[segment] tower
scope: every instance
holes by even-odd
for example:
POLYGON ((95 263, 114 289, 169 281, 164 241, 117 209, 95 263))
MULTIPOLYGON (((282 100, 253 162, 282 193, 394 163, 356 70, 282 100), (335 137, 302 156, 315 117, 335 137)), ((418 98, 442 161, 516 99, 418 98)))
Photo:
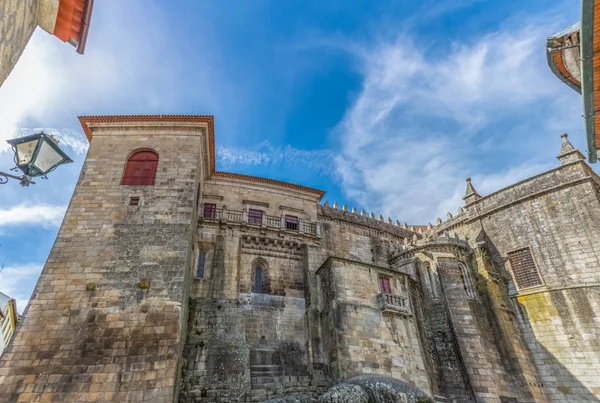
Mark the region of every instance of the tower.
POLYGON ((91 144, 77 185, 57 237, 25 313, 23 322, 0 360, 0 401, 139 401, 168 402, 176 399, 178 368, 184 341, 187 309, 187 283, 191 268, 191 254, 195 231, 198 186, 211 164, 205 156, 211 156, 213 121, 212 116, 88 116, 79 119, 91 144))

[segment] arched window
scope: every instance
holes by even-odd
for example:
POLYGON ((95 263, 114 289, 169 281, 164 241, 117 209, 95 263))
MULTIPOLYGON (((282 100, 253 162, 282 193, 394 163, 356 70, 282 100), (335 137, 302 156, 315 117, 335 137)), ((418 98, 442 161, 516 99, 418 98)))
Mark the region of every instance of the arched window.
POLYGON ((130 156, 127 162, 122 182, 122 185, 154 185, 154 184, 158 163, 159 155, 152 151, 139 151, 130 156))
POLYGON ((251 292, 254 293, 271 294, 271 287, 269 273, 269 266, 266 260, 259 257, 253 261, 251 268, 251 292))
POLYGON ((256 293, 262 293, 263 291, 263 268, 259 265, 255 267, 254 286, 253 292, 256 293))

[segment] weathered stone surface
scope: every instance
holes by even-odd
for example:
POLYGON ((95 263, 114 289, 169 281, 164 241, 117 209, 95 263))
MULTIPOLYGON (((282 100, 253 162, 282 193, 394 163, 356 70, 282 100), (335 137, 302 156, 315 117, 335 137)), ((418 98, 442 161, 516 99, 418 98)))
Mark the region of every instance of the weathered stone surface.
POLYGON ((563 166, 489 195, 469 199, 467 208, 435 227, 403 227, 371 217, 319 204, 320 192, 298 186, 212 171, 210 126, 170 121, 162 117, 136 117, 135 124, 98 123, 92 129, 95 136, 67 214, 16 336, 0 358, 0 401, 53 401, 254 402, 398 402, 418 401, 495 402, 597 401, 600 396, 600 271, 600 233, 589 224, 600 221, 600 178, 579 159, 562 160, 563 166), (160 155, 155 186, 120 186, 127 156, 139 148, 154 148, 160 155), (528 247, 543 283, 535 287, 518 289, 510 260, 511 252, 528 247), (129 205, 130 197, 139 197, 139 205, 129 205))

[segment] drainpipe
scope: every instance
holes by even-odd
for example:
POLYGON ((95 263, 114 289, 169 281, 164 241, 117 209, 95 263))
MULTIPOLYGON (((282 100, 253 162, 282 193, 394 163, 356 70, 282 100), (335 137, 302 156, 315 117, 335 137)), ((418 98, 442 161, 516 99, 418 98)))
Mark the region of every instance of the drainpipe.
POLYGON ((582 0, 582 16, 580 36, 581 46, 580 50, 582 79, 581 83, 586 136, 587 138, 588 158, 590 163, 597 163, 597 154, 595 134, 596 134, 595 123, 594 96, 594 68, 593 64, 594 18, 594 4, 595 0, 582 0))

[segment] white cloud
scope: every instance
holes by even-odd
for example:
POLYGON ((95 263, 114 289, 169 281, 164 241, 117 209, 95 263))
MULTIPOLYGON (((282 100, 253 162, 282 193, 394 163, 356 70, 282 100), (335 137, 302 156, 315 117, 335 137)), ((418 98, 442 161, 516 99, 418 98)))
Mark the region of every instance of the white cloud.
POLYGON ((0 209, 0 228, 5 226, 24 225, 40 225, 45 228, 58 227, 61 223, 66 211, 66 206, 38 205, 33 205, 24 203, 7 209, 0 209))
POLYGON ((22 313, 28 302, 35 286, 37 279, 42 271, 43 265, 32 263, 20 265, 6 265, 0 272, 0 291, 10 297, 16 299, 17 303, 17 311, 22 313))
POLYGON ((324 173, 331 173, 332 167, 330 162, 334 155, 332 151, 324 149, 322 150, 303 150, 294 148, 290 146, 280 147, 272 146, 269 141, 262 141, 254 149, 249 149, 230 147, 218 147, 216 153, 220 163, 228 164, 249 165, 272 165, 279 164, 296 165, 304 167, 324 173))
MULTIPOLYGON (((192 92, 219 93, 209 89, 208 70, 210 66, 209 51, 202 46, 195 50, 202 54, 204 62, 195 64, 193 76, 184 78, 182 72, 182 48, 172 46, 172 38, 164 32, 173 32, 163 12, 150 2, 103 2, 96 5, 85 54, 79 56, 72 47, 40 29, 36 30, 10 75, 0 88, 0 152, 8 150, 5 140, 20 134, 18 128, 35 126, 78 128, 77 115, 92 113, 164 113, 175 108, 178 100, 192 92)), ((80 141, 71 139, 81 139, 81 132, 59 129, 63 136, 63 144, 74 147, 79 152, 83 148, 80 141)), ((210 98, 218 100, 219 96, 215 95, 210 98)))
POLYGON ((405 34, 394 41, 363 48, 356 53, 364 75, 362 91, 335 130, 340 136, 341 151, 336 160, 336 171, 346 194, 369 209, 415 224, 431 221, 462 204, 465 176, 472 176, 475 185, 483 195, 549 168, 554 161, 540 163, 537 159, 548 156, 549 150, 544 150, 518 161, 509 157, 525 148, 534 149, 532 142, 543 141, 545 146, 554 146, 551 154, 559 151, 558 133, 566 127, 580 130, 579 116, 554 113, 555 104, 569 105, 577 100, 549 71, 545 63, 544 44, 546 34, 555 28, 526 26, 481 37, 470 43, 455 43, 443 53, 428 51, 426 44, 405 34), (509 128, 509 132, 491 137, 499 125, 509 128), (554 137, 543 137, 543 132, 553 133, 554 137), (518 168, 509 168, 516 163, 518 168))

